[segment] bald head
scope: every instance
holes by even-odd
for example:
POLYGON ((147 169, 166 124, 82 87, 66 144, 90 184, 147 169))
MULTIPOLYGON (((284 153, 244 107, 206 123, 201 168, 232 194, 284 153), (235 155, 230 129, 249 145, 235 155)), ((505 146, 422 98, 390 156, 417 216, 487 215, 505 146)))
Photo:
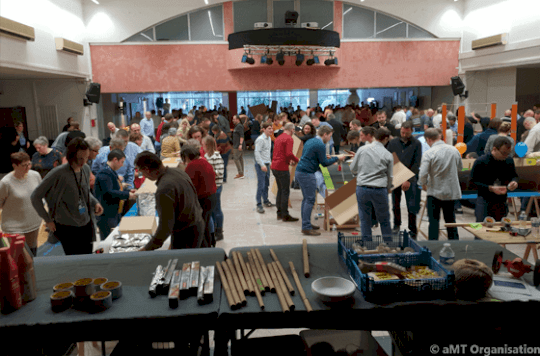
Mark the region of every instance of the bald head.
POLYGON ((506 110, 505 113, 504 112, 505 117, 511 117, 511 110, 506 110))
POLYGON ((534 117, 534 111, 532 110, 528 110, 524 113, 523 117, 534 117))
POLYGON ((147 119, 151 119, 152 115, 153 114, 149 111, 146 111, 145 115, 147 119))
POLYGON ((139 124, 135 123, 131 125, 131 130, 129 131, 136 134, 140 134, 141 132, 141 128, 139 124))
POLYGON ((107 125, 108 129, 113 133, 116 131, 116 127, 114 123, 110 122, 107 125))

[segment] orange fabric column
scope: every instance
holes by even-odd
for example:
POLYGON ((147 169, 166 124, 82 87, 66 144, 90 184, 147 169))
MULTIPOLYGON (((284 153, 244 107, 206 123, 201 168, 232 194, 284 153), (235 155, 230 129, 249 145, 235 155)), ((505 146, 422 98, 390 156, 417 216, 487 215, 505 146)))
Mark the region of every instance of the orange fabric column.
POLYGON ((464 140, 464 136, 465 116, 465 110, 464 106, 460 106, 458 110, 458 130, 457 143, 462 143, 464 140))
POLYGON ((235 115, 238 113, 237 100, 237 92, 228 92, 229 102, 229 110, 231 115, 235 115))
POLYGON ((496 103, 492 103, 491 106, 491 113, 490 118, 492 119, 496 117, 497 108, 497 104, 496 103))
POLYGON ((223 7, 224 29, 224 40, 228 42, 228 35, 232 33, 234 33, 234 24, 233 9, 233 5, 231 1, 223 3, 223 7))
POLYGON ((334 10, 333 29, 334 31, 339 33, 341 39, 342 38, 343 38, 342 32, 343 26, 343 2, 341 1, 334 1, 334 10))
POLYGON ((446 117, 447 119, 447 105, 443 105, 442 108, 442 123, 441 121, 442 127, 443 141, 447 142, 446 141, 446 136, 447 122, 446 117))
POLYGON ((514 103, 512 106, 511 117, 511 136, 514 140, 514 142, 518 143, 517 138, 517 103, 514 103))

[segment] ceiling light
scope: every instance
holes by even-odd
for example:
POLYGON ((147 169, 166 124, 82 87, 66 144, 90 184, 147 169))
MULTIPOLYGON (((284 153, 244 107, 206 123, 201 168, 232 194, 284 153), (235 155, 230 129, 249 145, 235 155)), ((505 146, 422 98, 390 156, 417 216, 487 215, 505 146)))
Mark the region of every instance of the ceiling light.
POLYGON ((99 2, 96 0, 92 0, 93 3, 94 1, 94 3, 99 5, 99 2))
POLYGON ((268 58, 266 54, 262 56, 261 59, 261 64, 262 64, 266 63, 267 59, 268 58))
POLYGON ((279 65, 282 66, 283 66, 285 62, 284 58, 284 54, 285 53, 281 52, 276 55, 276 59, 279 65))
POLYGON ((255 62, 256 61, 252 58, 250 57, 246 59, 246 62, 251 65, 253 65, 255 62))
POLYGON ((296 56, 296 64, 297 66, 301 66, 302 62, 303 64, 304 59, 304 55, 299 53, 296 56))
POLYGON ((333 64, 336 65, 338 64, 338 62, 337 58, 330 58, 326 60, 324 61, 326 62, 324 62, 326 66, 329 66, 333 64))
POLYGON ((273 60, 271 56, 268 56, 266 60, 266 64, 271 65, 273 64, 273 60))

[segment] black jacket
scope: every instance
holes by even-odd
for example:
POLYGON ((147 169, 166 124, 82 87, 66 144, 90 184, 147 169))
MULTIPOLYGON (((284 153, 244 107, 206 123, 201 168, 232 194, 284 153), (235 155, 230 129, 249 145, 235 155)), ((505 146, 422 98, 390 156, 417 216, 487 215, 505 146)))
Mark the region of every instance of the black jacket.
POLYGON ((389 142, 387 148, 390 153, 396 153, 400 161, 416 175, 408 181, 412 181, 416 179, 419 172, 420 165, 422 156, 422 144, 415 138, 412 136, 408 142, 403 142, 400 137, 396 137, 389 142))

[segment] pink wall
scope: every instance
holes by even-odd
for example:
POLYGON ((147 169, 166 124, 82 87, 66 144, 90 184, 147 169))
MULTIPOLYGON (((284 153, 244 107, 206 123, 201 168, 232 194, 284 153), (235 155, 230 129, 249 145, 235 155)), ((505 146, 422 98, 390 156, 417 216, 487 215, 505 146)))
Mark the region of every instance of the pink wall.
POLYGON ((340 38, 343 38, 342 30, 343 12, 343 2, 341 1, 334 1, 334 12, 333 29, 334 31, 339 33, 340 34, 340 38))
POLYGON ((320 65, 296 67, 290 58, 282 68, 274 61, 274 65, 259 64, 261 57, 256 57, 256 64, 251 66, 240 62, 242 50, 228 51, 228 44, 144 45, 91 45, 91 53, 93 81, 101 83, 101 90, 105 93, 169 91, 232 91, 298 89, 362 88, 420 86, 439 86, 448 85, 451 77, 458 74, 459 41, 387 41, 383 42, 344 42, 336 55, 340 66, 325 67, 322 56, 320 65))
POLYGON ((229 34, 234 33, 234 23, 233 10, 233 6, 232 2, 226 2, 224 4, 223 2, 223 7, 224 29, 224 37, 225 41, 227 39, 229 34))

